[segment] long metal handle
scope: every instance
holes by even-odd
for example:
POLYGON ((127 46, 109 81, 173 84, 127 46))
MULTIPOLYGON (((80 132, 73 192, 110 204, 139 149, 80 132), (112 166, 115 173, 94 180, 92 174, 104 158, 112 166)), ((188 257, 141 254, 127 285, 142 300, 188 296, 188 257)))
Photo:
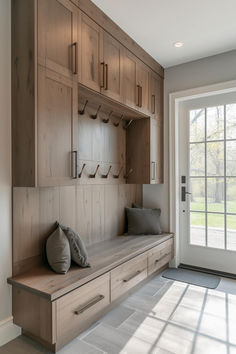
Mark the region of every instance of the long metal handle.
POLYGON ((152 161, 152 180, 155 180, 156 178, 156 162, 152 161))
POLYGON ((99 87, 104 88, 105 82, 105 63, 103 62, 101 62, 102 69, 101 80, 101 86, 99 87))
POLYGON ((103 295, 99 295, 97 296, 84 305, 81 306, 74 311, 74 314, 78 315, 81 314, 99 302, 105 298, 105 296, 103 295))
POLYGON ((136 104, 139 108, 140 105, 139 104, 139 87, 140 87, 137 83, 136 88, 136 104))
POLYGON ((74 75, 78 74, 78 43, 76 42, 75 41, 72 45, 72 70, 74 75))
POLYGON ((72 150, 72 155, 71 160, 72 158, 71 164, 72 173, 71 171, 72 179, 77 179, 78 173, 78 169, 77 160, 78 154, 77 150, 73 151, 72 150))
POLYGON ((184 186, 182 186, 181 189, 181 201, 184 202, 186 201, 186 194, 189 195, 191 195, 191 193, 186 191, 186 187, 184 186))
POLYGON ((106 71, 105 78, 106 78, 105 81, 105 90, 108 90, 108 64, 105 64, 105 73, 106 71))
POLYGON ((159 259, 155 260, 155 263, 157 263, 164 259, 166 257, 172 253, 170 252, 165 254, 159 259))
POLYGON ((153 114, 157 113, 156 112, 156 101, 155 94, 152 95, 152 101, 153 105, 152 108, 153 106, 152 113, 153 114))
POLYGON ((140 108, 141 108, 143 104, 142 100, 143 102, 143 90, 141 85, 140 87, 140 108))
POLYGON ((125 283, 130 281, 139 275, 142 271, 138 270, 140 271, 137 271, 136 273, 132 275, 128 278, 123 280, 124 283, 125 281, 125 283))

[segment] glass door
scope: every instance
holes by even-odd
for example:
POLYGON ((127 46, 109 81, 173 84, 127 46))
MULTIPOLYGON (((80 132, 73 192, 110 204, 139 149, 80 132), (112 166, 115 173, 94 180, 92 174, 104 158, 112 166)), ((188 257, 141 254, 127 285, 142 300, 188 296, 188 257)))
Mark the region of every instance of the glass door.
MULTIPOLYGON (((182 127, 180 127, 180 133, 183 137, 181 141, 180 152, 180 169, 181 213, 180 217, 181 231, 181 263, 200 266, 207 268, 216 268, 216 257, 222 257, 220 264, 223 260, 227 261, 227 251, 236 251, 236 103, 206 106, 195 109, 187 108, 183 114, 182 127), (226 251, 219 254, 219 250, 226 251)), ((233 266, 232 272, 236 273, 236 259, 233 266)), ((219 266, 218 270, 227 271, 219 266)))

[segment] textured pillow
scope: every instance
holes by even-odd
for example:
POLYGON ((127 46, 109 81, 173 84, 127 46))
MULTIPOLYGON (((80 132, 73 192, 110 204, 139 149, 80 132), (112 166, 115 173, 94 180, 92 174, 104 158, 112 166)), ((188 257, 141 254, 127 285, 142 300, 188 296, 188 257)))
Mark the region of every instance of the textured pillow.
POLYGON ((160 218, 161 210, 159 209, 130 208, 126 208, 126 210, 128 221, 128 234, 131 235, 157 235, 162 233, 160 226, 160 218))
POLYGON ((69 270, 71 263, 71 255, 69 242, 67 238, 62 229, 58 226, 56 230, 51 234, 47 240, 46 245, 46 250, 47 258, 48 262, 51 267, 56 273, 65 274, 69 270))
POLYGON ((64 232, 70 244, 71 258, 75 263, 82 267, 90 267, 90 265, 88 261, 88 255, 84 244, 82 240, 78 234, 69 227, 63 225, 58 223, 58 224, 64 232))

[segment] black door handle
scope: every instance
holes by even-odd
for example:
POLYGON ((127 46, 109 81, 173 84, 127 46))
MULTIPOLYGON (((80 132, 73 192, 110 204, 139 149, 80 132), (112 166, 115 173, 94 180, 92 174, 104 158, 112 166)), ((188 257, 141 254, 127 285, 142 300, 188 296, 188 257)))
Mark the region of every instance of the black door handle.
POLYGON ((184 186, 182 187, 181 188, 181 201, 184 202, 186 201, 186 194, 191 195, 191 193, 186 191, 186 187, 184 186))

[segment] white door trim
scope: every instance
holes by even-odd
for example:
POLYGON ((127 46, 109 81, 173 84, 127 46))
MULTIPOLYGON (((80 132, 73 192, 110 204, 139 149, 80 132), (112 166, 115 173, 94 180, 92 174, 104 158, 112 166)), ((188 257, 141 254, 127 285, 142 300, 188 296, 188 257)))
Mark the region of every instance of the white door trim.
POLYGON ((179 156, 178 152, 179 146, 179 136, 178 132, 179 124, 179 103, 185 101, 197 98, 205 97, 213 95, 229 93, 236 91, 236 80, 201 87, 190 89, 169 94, 169 194, 170 226, 170 231, 175 234, 175 250, 174 259, 171 265, 177 268, 180 262, 179 251, 180 240, 179 229, 179 208, 180 202, 179 179, 179 156))

